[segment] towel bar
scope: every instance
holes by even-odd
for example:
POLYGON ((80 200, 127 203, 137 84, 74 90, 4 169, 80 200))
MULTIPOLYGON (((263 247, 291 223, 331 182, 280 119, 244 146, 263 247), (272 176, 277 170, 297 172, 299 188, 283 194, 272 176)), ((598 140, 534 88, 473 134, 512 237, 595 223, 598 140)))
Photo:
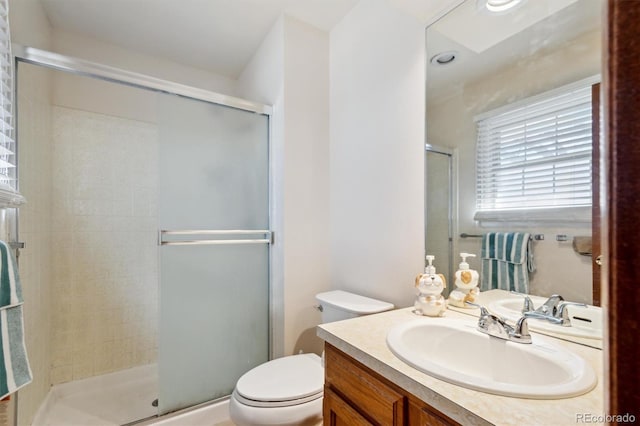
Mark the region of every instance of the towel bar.
MULTIPOLYGON (((461 233, 459 238, 481 238, 484 236, 481 234, 475 234, 461 233)), ((538 241, 544 240, 544 234, 530 234, 530 239, 538 241)))

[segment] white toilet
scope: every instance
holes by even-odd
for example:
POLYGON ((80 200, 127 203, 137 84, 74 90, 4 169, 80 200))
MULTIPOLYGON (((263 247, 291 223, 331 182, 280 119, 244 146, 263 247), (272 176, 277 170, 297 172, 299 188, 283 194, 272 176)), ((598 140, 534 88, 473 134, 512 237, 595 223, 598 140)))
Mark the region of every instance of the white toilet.
MULTIPOLYGON (((243 375, 238 381, 231 397, 229 407, 231 420, 238 426, 297 426, 316 425, 322 420, 322 409, 324 378, 324 370, 321 358, 314 353, 288 356, 273 360, 258 366, 243 375)), ((326 323, 391 310, 394 306, 389 303, 339 290, 316 294, 322 313, 322 322, 326 323)))

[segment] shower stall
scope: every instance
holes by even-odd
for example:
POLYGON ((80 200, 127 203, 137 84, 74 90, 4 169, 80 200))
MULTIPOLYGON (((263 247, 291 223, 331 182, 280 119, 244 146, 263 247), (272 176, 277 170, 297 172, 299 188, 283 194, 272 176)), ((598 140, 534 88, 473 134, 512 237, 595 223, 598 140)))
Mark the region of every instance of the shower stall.
POLYGON ((435 146, 427 144, 425 150, 425 245, 426 253, 435 256, 437 271, 444 274, 450 282, 443 292, 446 297, 454 288, 453 281, 454 268, 456 264, 454 254, 454 231, 456 224, 456 171, 454 150, 448 148, 435 146))
MULTIPOLYGON (((229 396, 239 376, 270 358, 270 254, 272 235, 270 228, 269 107, 50 53, 27 48, 17 54, 17 103, 19 171, 22 190, 31 206, 18 214, 20 228, 25 230, 25 268, 29 270, 36 261, 49 267, 39 272, 40 284, 48 288, 48 300, 39 301, 39 321, 27 321, 27 332, 49 340, 28 348, 34 369, 34 387, 19 394, 18 411, 21 424, 32 418, 39 388, 58 392, 37 413, 52 424, 127 424, 229 396), (29 248, 37 246, 37 253, 27 255, 29 248)), ((26 273, 23 285, 29 287, 32 274, 26 273)))

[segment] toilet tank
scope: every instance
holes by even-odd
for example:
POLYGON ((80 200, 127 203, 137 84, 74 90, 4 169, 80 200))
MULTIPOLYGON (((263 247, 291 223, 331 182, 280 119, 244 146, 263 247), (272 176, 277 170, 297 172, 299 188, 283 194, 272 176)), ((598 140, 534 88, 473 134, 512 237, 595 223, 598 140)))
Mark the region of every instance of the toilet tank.
POLYGON ((393 309, 394 305, 390 303, 344 291, 338 290, 325 292, 316 295, 316 299, 319 303, 319 308, 322 313, 322 323, 327 323, 386 311, 393 309))

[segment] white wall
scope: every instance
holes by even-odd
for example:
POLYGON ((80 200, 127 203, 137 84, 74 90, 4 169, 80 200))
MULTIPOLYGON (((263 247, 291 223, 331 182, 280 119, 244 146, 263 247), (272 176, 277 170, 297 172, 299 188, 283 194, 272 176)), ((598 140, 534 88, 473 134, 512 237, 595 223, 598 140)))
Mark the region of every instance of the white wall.
POLYGON ((127 70, 187 85, 229 95, 235 95, 235 80, 207 71, 188 66, 163 58, 149 55, 125 49, 113 44, 108 43, 82 35, 57 29, 53 32, 53 41, 52 48, 54 52, 127 70))
POLYGON ((329 265, 329 202, 329 34, 292 18, 285 18, 285 141, 284 164, 285 278, 285 344, 288 349, 293 343, 293 352, 313 350, 317 352, 322 351, 322 342, 316 336, 316 328, 319 318, 314 295, 330 288, 329 265))
POLYGON ((330 74, 331 81, 330 98, 331 140, 330 164, 331 286, 386 300, 400 306, 413 304, 414 290, 414 276, 424 269, 424 161, 423 157, 425 102, 425 48, 424 25, 415 18, 393 7, 386 0, 363 0, 331 31, 330 74))
MULTIPOLYGON (((432 144, 459 148, 459 232, 478 233, 494 230, 514 231, 523 230, 528 232, 545 234, 545 240, 532 244, 538 270, 531 276, 530 293, 544 296, 559 293, 568 300, 591 303, 592 295, 591 258, 582 256, 573 251, 570 241, 566 243, 555 242, 555 234, 580 235, 591 235, 591 223, 549 223, 535 222, 495 224, 491 225, 479 224, 473 220, 475 209, 475 157, 476 132, 473 116, 517 100, 527 97, 598 74, 601 67, 601 38, 599 30, 581 35, 558 50, 542 52, 490 76, 470 83, 447 99, 430 101, 427 116, 428 139, 432 144)), ((480 241, 476 239, 461 239, 456 242, 458 251, 480 254, 480 241)), ((471 258, 470 264, 480 271, 480 260, 471 258)))
POLYGON ((272 280, 274 291, 276 329, 274 355, 289 354, 300 350, 320 352, 322 342, 315 337, 315 327, 319 322, 319 314, 314 308, 314 294, 329 289, 329 225, 328 220, 329 190, 328 166, 329 156, 329 41, 328 34, 289 16, 283 16, 277 22, 238 80, 238 95, 273 105, 272 130, 273 228, 276 233, 274 252, 276 256, 272 280))
POLYGON ((52 30, 45 12, 39 1, 9 0, 10 24, 11 36, 12 42, 23 45, 43 49, 49 49, 51 46, 52 30))

